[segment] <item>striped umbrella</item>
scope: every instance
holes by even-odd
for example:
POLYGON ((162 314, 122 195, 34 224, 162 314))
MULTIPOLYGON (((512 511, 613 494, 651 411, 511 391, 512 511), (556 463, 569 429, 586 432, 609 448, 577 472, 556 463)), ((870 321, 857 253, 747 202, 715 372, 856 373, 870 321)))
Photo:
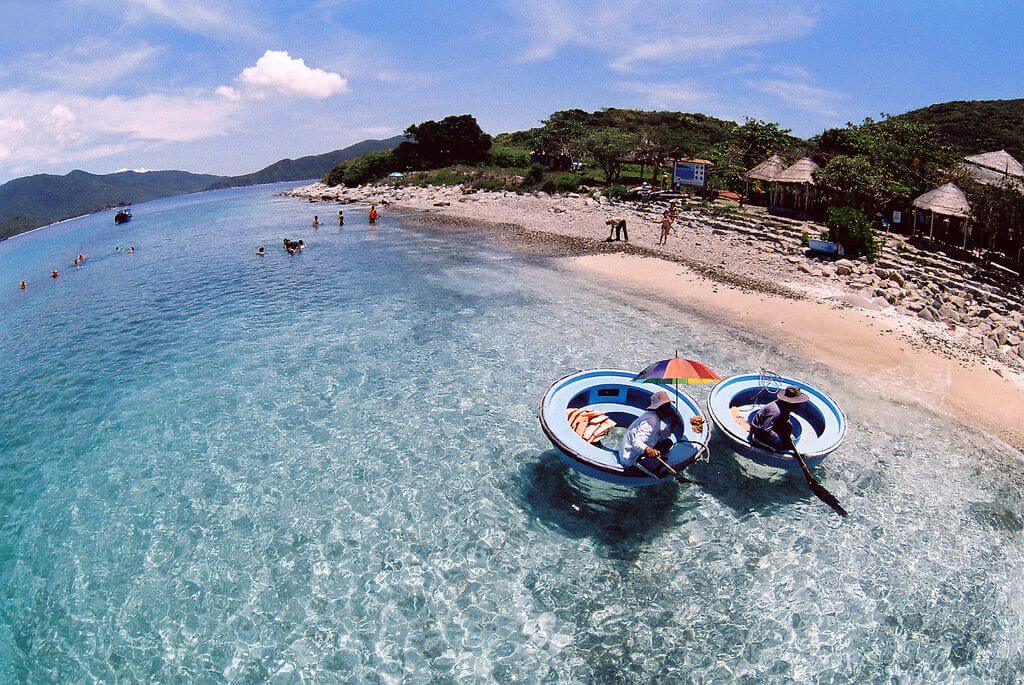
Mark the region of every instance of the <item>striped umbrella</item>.
POLYGON ((678 351, 676 351, 676 357, 655 362, 639 373, 634 380, 646 383, 670 384, 676 387, 681 384, 686 385, 718 383, 722 379, 707 366, 699 362, 678 357, 678 351))

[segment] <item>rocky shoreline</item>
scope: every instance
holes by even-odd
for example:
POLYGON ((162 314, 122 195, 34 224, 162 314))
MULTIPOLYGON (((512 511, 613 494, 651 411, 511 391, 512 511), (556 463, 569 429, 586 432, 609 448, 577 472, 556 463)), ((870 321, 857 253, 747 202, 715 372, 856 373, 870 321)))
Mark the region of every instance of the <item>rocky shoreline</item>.
POLYGON ((754 208, 744 212, 726 205, 702 207, 694 203, 683 205, 668 245, 656 245, 661 215, 668 203, 614 202, 599 194, 570 193, 565 196, 529 193, 467 191, 460 186, 406 186, 370 185, 353 188, 331 187, 317 183, 289 190, 285 194, 318 202, 375 204, 393 211, 412 212, 416 220, 452 230, 481 231, 502 242, 556 256, 614 252, 656 257, 681 264, 711 280, 748 290, 796 299, 811 298, 834 307, 852 307, 875 313, 896 322, 912 344, 924 346, 967 363, 984 362, 998 373, 1024 378, 1024 319, 1020 292, 1001 286, 996 275, 938 253, 922 250, 896 236, 888 236, 878 259, 872 263, 844 260, 829 262, 807 257, 802 241, 820 231, 819 225, 769 216, 754 208), (606 242, 609 220, 626 219, 631 242, 606 242))

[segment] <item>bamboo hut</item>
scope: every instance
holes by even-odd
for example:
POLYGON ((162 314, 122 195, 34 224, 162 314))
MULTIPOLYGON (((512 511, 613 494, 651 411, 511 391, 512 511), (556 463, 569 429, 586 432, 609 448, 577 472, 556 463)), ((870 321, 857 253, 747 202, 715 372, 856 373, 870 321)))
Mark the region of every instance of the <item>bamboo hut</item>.
POLYGON ((951 235, 954 231, 962 232, 963 247, 966 247, 969 230, 968 225, 971 212, 971 207, 965 192, 954 183, 949 183, 924 194, 913 201, 914 213, 914 230, 916 234, 918 224, 927 221, 930 239, 935 239, 936 216, 941 217, 939 223, 942 234, 941 239, 948 242, 951 235))
POLYGON ((804 157, 776 175, 773 181, 775 188, 773 195, 773 204, 786 206, 789 200, 793 209, 801 209, 806 213, 813 204, 815 183, 813 174, 819 167, 812 159, 804 157))
POLYGON ((786 169, 786 165, 783 159, 777 155, 772 156, 746 172, 744 176, 746 184, 745 195, 749 197, 750 181, 763 183, 770 189, 774 189, 773 184, 776 176, 786 169))

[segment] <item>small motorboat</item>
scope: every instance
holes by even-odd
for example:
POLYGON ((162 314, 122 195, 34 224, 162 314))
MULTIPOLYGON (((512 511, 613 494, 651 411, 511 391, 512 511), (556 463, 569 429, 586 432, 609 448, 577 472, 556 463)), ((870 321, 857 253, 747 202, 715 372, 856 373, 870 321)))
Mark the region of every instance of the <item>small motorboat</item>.
POLYGON ((804 382, 766 372, 734 375, 721 381, 714 387, 707 401, 707 410, 716 427, 736 448, 738 452, 758 463, 783 469, 800 468, 798 461, 792 454, 779 453, 752 442, 749 432, 749 420, 761 407, 775 400, 779 391, 790 385, 801 388, 810 400, 797 406, 791 414, 792 435, 796 447, 808 466, 818 464, 841 445, 847 432, 847 417, 835 401, 824 392, 804 382))
POLYGON ((114 222, 118 225, 126 223, 132 220, 132 215, 130 211, 125 209, 122 209, 117 212, 114 217, 114 222))
POLYGON ((611 483, 636 487, 655 485, 671 478, 657 478, 636 467, 625 468, 618 463, 617 451, 626 429, 638 417, 646 411, 655 392, 666 391, 674 398, 673 406, 680 418, 680 428, 673 437, 675 442, 666 460, 677 471, 706 456, 710 430, 709 422, 704 422, 698 433, 689 420, 701 415, 700 407, 692 398, 676 388, 635 382, 636 374, 625 370, 599 369, 574 373, 555 382, 543 396, 539 413, 540 426, 561 457, 569 466, 585 475, 611 483), (577 418, 581 412, 595 417, 593 436, 588 440, 578 433, 570 423, 570 417, 577 418))

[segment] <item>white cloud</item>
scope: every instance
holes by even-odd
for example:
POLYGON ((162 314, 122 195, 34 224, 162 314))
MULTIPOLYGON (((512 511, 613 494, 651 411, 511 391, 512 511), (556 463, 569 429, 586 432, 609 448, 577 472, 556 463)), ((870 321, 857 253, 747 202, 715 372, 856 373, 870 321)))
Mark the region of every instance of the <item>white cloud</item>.
POLYGON ((239 101, 242 97, 240 92, 236 89, 230 86, 223 85, 216 88, 214 92, 218 95, 230 101, 239 101))
POLYGON ((86 41, 79 45, 55 52, 29 54, 23 59, 24 64, 19 70, 29 75, 70 89, 81 90, 114 83, 129 75, 149 67, 164 49, 143 43, 128 47, 119 47, 107 41, 86 41))
MULTIPOLYGON (((126 19, 132 22, 142 22, 148 20, 156 20, 172 25, 189 32, 202 35, 218 35, 225 34, 254 35, 256 31, 244 13, 242 7, 227 3, 222 0, 121 0, 124 7, 126 19)), ((102 0, 108 3, 112 0, 102 0)))
POLYGON ((706 106, 715 100, 714 95, 701 88, 694 80, 681 80, 670 82, 654 82, 628 81, 618 84, 619 89, 641 96, 646 105, 664 109, 691 108, 706 106))
POLYGON ((0 91, 0 111, 13 112, 16 116, 0 118, 0 161, 20 168, 31 163, 63 163, 106 157, 150 143, 189 142, 222 134, 229 128, 238 109, 235 104, 195 93, 171 95, 155 93, 134 97, 111 96, 99 98, 64 92, 33 93, 19 90, 0 91))
POLYGON ((65 104, 56 104, 44 118, 43 120, 48 129, 55 138, 62 144, 66 145, 72 143, 77 140, 80 136, 77 126, 77 117, 65 104))
MULTIPOLYGON (((273 93, 320 99, 349 91, 347 80, 337 73, 307 66, 302 58, 291 58, 287 52, 267 50, 254 66, 245 68, 236 80, 244 87, 246 93, 254 97, 261 97, 273 93)), ((227 99, 238 99, 240 94, 238 90, 229 86, 221 86, 215 91, 227 99)))
POLYGON ((643 65, 654 63, 680 63, 719 56, 740 49, 789 40, 807 34, 817 23, 804 0, 737 0, 727 3, 704 0, 602 0, 588 3, 575 3, 564 0, 528 0, 512 5, 512 11, 521 21, 521 34, 526 38, 528 47, 519 56, 526 61, 552 58, 561 49, 577 46, 607 54, 610 68, 623 73, 635 72, 643 65))
POLYGON ((770 79, 763 80, 751 80, 746 82, 748 86, 774 97, 792 107, 828 118, 837 117, 839 113, 839 103, 849 97, 841 92, 821 87, 802 80, 770 79))
POLYGON ((27 128, 26 122, 22 119, 18 119, 11 117, 4 117, 0 119, 0 162, 6 161, 7 159, 11 158, 24 133, 27 128))

